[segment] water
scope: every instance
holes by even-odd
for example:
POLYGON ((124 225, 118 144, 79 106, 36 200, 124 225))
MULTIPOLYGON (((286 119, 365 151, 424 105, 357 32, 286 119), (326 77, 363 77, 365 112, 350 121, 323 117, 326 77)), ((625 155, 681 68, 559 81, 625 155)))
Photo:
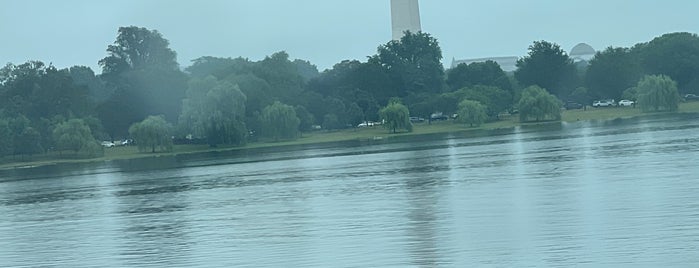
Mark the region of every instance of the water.
POLYGON ((699 264, 699 122, 697 114, 597 122, 577 122, 482 132, 286 148, 91 164, 62 165, 0 172, 0 267, 480 267, 661 266, 691 266, 699 264))

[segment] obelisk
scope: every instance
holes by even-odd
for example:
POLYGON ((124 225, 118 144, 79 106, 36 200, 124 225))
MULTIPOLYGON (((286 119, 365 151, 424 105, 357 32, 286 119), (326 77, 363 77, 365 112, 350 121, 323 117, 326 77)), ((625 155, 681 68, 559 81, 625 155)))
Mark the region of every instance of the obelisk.
POLYGON ((408 30, 414 33, 420 31, 421 31, 421 26, 418 0, 391 0, 392 36, 394 40, 399 40, 404 34, 404 32, 408 30))

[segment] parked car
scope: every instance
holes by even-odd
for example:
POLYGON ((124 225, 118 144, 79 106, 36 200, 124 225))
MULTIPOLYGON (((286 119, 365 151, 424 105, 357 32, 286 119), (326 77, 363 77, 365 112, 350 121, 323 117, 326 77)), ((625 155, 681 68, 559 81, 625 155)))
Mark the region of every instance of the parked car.
POLYGON ((582 109, 583 107, 583 105, 579 103, 570 101, 569 101, 564 104, 564 108, 567 110, 578 109, 582 109))
POLYGON ((432 121, 436 121, 447 120, 449 119, 449 117, 440 112, 436 113, 433 113, 430 117, 431 122, 432 121))
POLYGON ((425 120, 425 119, 420 117, 411 117, 409 118, 412 123, 417 123, 426 121, 425 120))
POLYGON ((593 102, 593 107, 609 107, 616 106, 616 104, 614 100, 606 99, 608 100, 598 100, 593 102))
POLYGON ((699 100, 699 96, 695 94, 687 94, 684 96, 684 100, 687 101, 694 101, 699 100))
POLYGON ((630 100, 622 100, 618 102, 618 105, 621 106, 626 107, 633 106, 635 102, 630 100))
POLYGON ((115 144, 113 142, 109 141, 104 141, 100 143, 102 144, 101 145, 106 148, 111 148, 115 146, 115 144))

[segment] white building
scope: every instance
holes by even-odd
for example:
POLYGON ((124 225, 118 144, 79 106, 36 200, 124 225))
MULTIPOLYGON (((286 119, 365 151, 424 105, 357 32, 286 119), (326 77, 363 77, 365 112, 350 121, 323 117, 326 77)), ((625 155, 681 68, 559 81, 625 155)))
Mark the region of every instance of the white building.
POLYGON ((417 32, 421 31, 421 26, 419 8, 418 0, 391 0, 392 36, 394 40, 399 40, 403 36, 405 31, 417 32))
POLYGON ((518 57, 511 56, 509 57, 492 57, 482 58, 470 59, 460 60, 452 59, 451 69, 461 64, 469 64, 479 62, 493 61, 497 63, 504 72, 513 72, 517 69, 516 64, 518 57))

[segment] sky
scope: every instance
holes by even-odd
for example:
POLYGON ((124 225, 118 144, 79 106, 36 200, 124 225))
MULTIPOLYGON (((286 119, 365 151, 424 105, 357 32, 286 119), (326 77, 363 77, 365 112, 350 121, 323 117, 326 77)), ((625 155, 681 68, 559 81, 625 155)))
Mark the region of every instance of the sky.
MULTIPOLYGON (((11 63, 18 64, 31 60, 40 60, 60 68, 81 65, 89 66, 97 73, 101 72, 97 62, 106 56, 106 47, 115 41, 118 27, 131 25, 158 30, 170 43, 170 47, 177 52, 180 66, 190 66, 192 60, 202 56, 241 57, 257 60, 278 51, 287 51, 292 59, 308 60, 322 71, 345 59, 365 60, 376 52, 376 47, 391 40, 390 0, 384 0, 145 0, 0 0, 0 64, 11 63)), ((564 0, 420 0, 422 29, 438 39, 443 52, 445 66, 449 66, 453 58, 460 59, 502 56, 524 56, 533 41, 544 40, 559 44, 566 52, 583 41, 599 51, 607 47, 629 47, 640 42, 647 42, 665 33, 682 31, 699 33, 699 1, 689 0, 564 0)))

